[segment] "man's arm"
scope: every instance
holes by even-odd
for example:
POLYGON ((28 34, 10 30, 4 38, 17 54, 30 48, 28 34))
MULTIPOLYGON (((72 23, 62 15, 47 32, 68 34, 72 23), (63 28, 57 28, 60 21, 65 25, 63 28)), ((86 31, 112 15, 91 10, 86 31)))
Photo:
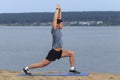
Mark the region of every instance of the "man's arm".
POLYGON ((57 19, 61 19, 61 10, 59 5, 57 5, 56 8, 56 10, 54 14, 52 25, 53 28, 56 29, 57 21, 57 19))
POLYGON ((61 9, 60 7, 58 15, 58 19, 62 19, 62 14, 61 9))

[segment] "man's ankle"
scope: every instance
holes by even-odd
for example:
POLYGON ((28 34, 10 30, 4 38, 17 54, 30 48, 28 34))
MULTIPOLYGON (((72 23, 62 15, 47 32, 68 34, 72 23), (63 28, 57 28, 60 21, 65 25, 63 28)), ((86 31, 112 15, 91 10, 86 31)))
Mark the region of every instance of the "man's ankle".
POLYGON ((75 67, 71 67, 70 70, 75 70, 75 67))
POLYGON ((28 70, 29 70, 29 67, 28 66, 23 69, 28 70))

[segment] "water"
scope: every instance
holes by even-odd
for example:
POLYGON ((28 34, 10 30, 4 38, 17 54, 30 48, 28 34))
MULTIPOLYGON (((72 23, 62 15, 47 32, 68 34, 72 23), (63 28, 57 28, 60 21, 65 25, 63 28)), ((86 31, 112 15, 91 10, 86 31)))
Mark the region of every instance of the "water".
MULTIPOLYGON (((93 72, 115 73, 120 73, 120 41, 120 27, 65 27, 63 30, 63 38, 64 44, 63 48, 72 50, 76 52, 75 59, 76 60, 75 64, 78 70, 82 71, 93 72)), ((46 57, 47 53, 51 48, 51 44, 52 40, 50 30, 52 29, 49 27, 18 27, 20 28, 14 27, 0 27, 0 69, 11 70, 21 70, 23 67, 32 63, 38 62, 42 60, 46 57)), ((69 68, 69 59, 67 58, 63 58, 65 59, 57 60, 46 67, 41 69, 35 69, 35 71, 60 71, 58 70, 67 71, 69 68)))

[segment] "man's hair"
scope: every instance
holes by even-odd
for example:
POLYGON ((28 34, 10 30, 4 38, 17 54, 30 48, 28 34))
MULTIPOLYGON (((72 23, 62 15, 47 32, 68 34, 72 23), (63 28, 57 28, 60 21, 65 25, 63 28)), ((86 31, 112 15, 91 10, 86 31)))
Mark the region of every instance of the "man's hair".
POLYGON ((57 24, 61 24, 59 23, 63 22, 61 19, 57 19, 57 24))

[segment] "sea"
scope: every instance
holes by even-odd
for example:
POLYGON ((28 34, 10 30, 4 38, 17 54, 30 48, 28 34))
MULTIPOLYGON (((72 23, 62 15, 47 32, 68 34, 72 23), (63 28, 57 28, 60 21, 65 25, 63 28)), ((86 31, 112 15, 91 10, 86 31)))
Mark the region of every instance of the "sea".
MULTIPOLYGON (((73 26, 71 27, 67 26, 62 29, 63 39, 64 46, 63 44, 63 50, 71 50, 75 52, 75 65, 76 69, 82 72, 92 72, 111 73, 116 73, 114 74, 120 73, 120 26, 89 26, 91 27, 85 26, 73 26)), ((39 62, 45 59, 45 58, 52 46, 51 26, 0 26, 0 70, 9 70, 18 71, 22 70, 25 66, 35 63, 39 62)), ((34 69, 31 71, 36 71, 40 72, 47 71, 69 71, 70 66, 69 63, 69 58, 65 57, 67 58, 62 58, 53 62, 49 65, 43 68, 34 69)))

